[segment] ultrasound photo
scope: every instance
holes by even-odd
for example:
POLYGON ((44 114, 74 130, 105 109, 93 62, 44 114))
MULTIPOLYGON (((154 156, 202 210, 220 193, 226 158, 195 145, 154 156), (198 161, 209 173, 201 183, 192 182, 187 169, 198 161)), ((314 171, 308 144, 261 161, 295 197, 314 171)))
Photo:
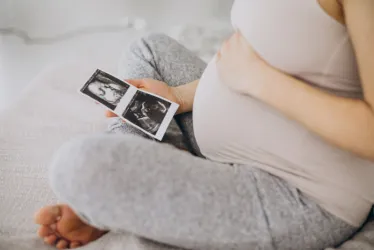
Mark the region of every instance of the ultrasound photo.
POLYGON ((179 104, 169 101, 164 98, 137 88, 126 82, 118 79, 98 69, 78 92, 100 103, 124 120, 141 131, 154 138, 161 141, 179 107, 179 104))
POLYGON ((80 91, 85 94, 112 110, 115 110, 121 99, 126 93, 130 86, 126 83, 98 69, 94 74, 89 80, 83 87, 80 91))
POLYGON ((172 103, 153 95, 140 91, 138 91, 134 96, 129 104, 127 108, 122 115, 125 119, 149 133, 155 136, 160 128, 165 118, 168 114, 168 111, 172 104, 172 103))

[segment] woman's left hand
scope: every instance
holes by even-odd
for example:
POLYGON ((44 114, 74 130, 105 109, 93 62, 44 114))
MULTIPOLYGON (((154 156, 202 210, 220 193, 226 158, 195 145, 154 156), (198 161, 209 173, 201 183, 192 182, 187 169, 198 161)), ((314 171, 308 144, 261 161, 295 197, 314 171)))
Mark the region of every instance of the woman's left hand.
POLYGON ((266 64, 262 58, 258 55, 247 41, 245 37, 238 31, 230 37, 222 46, 220 50, 217 54, 216 61, 219 76, 222 82, 234 91, 244 94, 253 95, 261 90, 261 76, 260 76, 262 70, 266 64))

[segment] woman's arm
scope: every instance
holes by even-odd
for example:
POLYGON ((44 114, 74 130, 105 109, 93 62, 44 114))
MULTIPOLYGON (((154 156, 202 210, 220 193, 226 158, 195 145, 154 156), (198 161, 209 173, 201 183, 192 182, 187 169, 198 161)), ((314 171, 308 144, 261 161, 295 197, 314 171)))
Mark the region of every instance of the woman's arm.
POLYGON ((374 114, 370 104, 366 101, 357 100, 334 96, 313 87, 283 73, 273 69, 264 69, 263 72, 266 78, 264 82, 264 91, 258 92, 256 97, 279 110, 290 118, 295 120, 337 146, 367 158, 374 159, 374 114))
MULTIPOLYGON (((167 99, 180 105, 179 110, 178 108, 177 114, 179 114, 187 112, 192 111, 194 97, 199 80, 194 81, 177 87, 171 87, 165 83, 157 80, 151 79, 131 79, 126 81, 137 88, 141 89, 148 92, 161 96, 167 99)), ((117 115, 110 111, 106 111, 106 117, 116 117, 117 115)))
POLYGON ((260 94, 259 98, 278 109, 290 117, 296 120, 334 144, 340 147, 367 158, 374 159, 374 0, 346 0, 341 2, 344 7, 346 23, 354 46, 358 63, 364 94, 364 100, 355 100, 333 96, 316 89, 280 72, 273 69, 264 73, 268 78, 265 82, 268 86, 264 87, 265 91, 260 94))
POLYGON ((217 64, 222 80, 235 90, 255 97, 277 109, 287 116, 297 121, 309 129, 337 146, 367 158, 374 160, 374 14, 374 0, 343 0, 342 5, 344 6, 346 22, 356 53, 364 94, 364 100, 356 100, 330 95, 271 67, 262 60, 240 34, 236 35, 225 44, 218 55, 217 64))
POLYGON ((197 86, 198 86, 199 80, 197 80, 190 83, 176 87, 172 87, 172 90, 177 99, 180 106, 178 113, 183 113, 192 111, 194 98, 197 86))

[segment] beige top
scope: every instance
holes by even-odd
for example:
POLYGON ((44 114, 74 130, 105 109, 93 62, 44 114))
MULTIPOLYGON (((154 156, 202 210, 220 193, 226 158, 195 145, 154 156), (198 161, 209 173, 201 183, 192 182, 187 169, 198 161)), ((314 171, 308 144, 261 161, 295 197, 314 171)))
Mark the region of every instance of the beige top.
MULTIPOLYGON (((299 124, 289 119, 274 109, 251 97, 239 95, 231 91, 219 81, 214 59, 209 65, 201 79, 194 101, 194 128, 197 141, 204 155, 213 161, 236 163, 253 165, 289 181, 328 211, 352 225, 358 226, 364 222, 374 202, 374 163, 360 158, 350 153, 331 145, 299 124)), ((362 92, 353 50, 346 28, 325 13, 316 0, 236 0, 232 12, 232 21, 235 28, 239 29, 259 54, 270 64, 317 87, 338 95, 357 98, 361 98, 362 92)))

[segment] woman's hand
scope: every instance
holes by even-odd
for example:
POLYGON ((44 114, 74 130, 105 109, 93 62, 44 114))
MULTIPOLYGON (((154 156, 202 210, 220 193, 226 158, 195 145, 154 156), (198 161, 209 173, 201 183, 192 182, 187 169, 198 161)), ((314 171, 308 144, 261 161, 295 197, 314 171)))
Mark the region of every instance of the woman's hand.
MULTIPOLYGON (((157 80, 151 79, 133 79, 131 80, 126 80, 126 83, 127 82, 139 89, 158 95, 178 104, 180 104, 179 98, 178 97, 173 88, 169 86, 165 83, 157 80)), ((110 111, 106 111, 106 116, 109 117, 116 117, 117 115, 110 111)))
POLYGON ((238 31, 222 45, 221 50, 217 53, 216 62, 219 75, 221 81, 233 90, 242 94, 254 95, 262 90, 261 77, 262 69, 267 66, 264 60, 258 55, 247 41, 245 37, 238 31))

